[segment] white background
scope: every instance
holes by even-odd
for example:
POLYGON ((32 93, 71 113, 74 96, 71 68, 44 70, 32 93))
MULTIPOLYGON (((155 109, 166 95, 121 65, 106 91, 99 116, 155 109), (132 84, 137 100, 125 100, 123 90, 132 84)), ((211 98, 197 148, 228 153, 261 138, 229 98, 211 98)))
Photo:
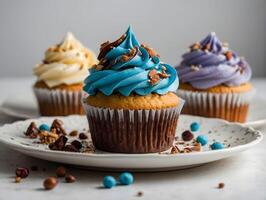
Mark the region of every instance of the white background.
POLYGON ((163 61, 175 65, 180 61, 180 57, 191 43, 201 39, 209 32, 215 31, 222 40, 230 43, 231 48, 247 58, 254 72, 254 76, 266 76, 265 58, 266 50, 265 34, 266 30, 266 0, 260 0, 179 0, 111 0, 105 1, 99 0, 0 0, 0 77, 7 77, 30 76, 35 65, 43 59, 44 51, 51 45, 60 42, 67 31, 72 31, 83 44, 92 49, 98 54, 99 44, 107 40, 114 40, 126 31, 128 25, 132 24, 135 33, 140 41, 148 44, 158 50, 161 55, 163 61))

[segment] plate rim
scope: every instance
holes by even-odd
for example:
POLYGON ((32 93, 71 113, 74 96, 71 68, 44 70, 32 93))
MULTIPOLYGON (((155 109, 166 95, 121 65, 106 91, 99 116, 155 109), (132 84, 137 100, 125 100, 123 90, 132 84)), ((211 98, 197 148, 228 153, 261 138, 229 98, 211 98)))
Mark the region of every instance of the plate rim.
POLYGON ((187 154, 161 154, 157 153, 145 154, 134 154, 116 153, 108 152, 100 154, 87 153, 77 152, 53 151, 46 149, 41 149, 36 147, 13 143, 6 138, 1 137, 1 131, 6 128, 15 124, 20 123, 24 123, 33 121, 47 118, 51 119, 56 118, 62 118, 83 117, 87 117, 82 115, 70 115, 68 116, 59 116, 45 117, 33 118, 35 119, 20 120, 12 123, 8 123, 0 127, 0 143, 4 144, 14 150, 19 151, 18 149, 22 149, 27 151, 31 150, 36 151, 42 153, 46 153, 50 154, 51 153, 59 155, 65 155, 72 156, 77 155, 87 157, 98 157, 102 158, 109 157, 107 158, 114 157, 116 158, 121 157, 134 158, 139 157, 137 158, 152 157, 173 157, 171 156, 180 157, 186 157, 212 155, 218 154, 224 152, 234 152, 243 149, 247 149, 250 147, 254 146, 263 140, 263 136, 262 131, 256 130, 252 127, 243 125, 243 124, 235 122, 229 122, 225 120, 217 118, 209 118, 196 116, 186 115, 182 115, 186 117, 199 118, 203 118, 206 120, 216 120, 227 125, 236 125, 242 128, 248 129, 252 131, 256 135, 256 139, 248 143, 243 145, 239 145, 232 147, 219 150, 208 151, 200 152, 194 152, 187 154))

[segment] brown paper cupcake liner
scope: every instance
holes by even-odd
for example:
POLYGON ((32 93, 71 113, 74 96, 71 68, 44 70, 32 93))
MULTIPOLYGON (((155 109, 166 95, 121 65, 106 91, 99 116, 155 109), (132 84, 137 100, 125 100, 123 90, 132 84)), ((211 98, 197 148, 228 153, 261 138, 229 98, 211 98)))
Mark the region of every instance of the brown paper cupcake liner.
POLYGON ((60 90, 58 89, 52 90, 40 88, 34 88, 34 92, 38 102, 39 110, 40 114, 44 116, 62 116, 74 114, 85 114, 84 111, 83 107, 81 102, 83 97, 83 92, 81 91, 74 91, 60 90))
POLYGON ((120 153, 151 153, 164 151, 168 149, 172 146, 174 139, 179 115, 183 105, 183 100, 177 107, 158 110, 138 110, 116 109, 100 108, 91 106, 84 102, 84 108, 88 119, 92 140, 95 147, 104 151, 120 153))
POLYGON ((187 114, 207 117, 214 118, 221 118, 229 121, 238 122, 245 122, 248 114, 249 105, 255 93, 254 89, 248 92, 238 93, 215 93, 199 92, 182 90, 178 90, 177 93, 180 97, 184 99, 186 102, 182 111, 182 114, 187 114))

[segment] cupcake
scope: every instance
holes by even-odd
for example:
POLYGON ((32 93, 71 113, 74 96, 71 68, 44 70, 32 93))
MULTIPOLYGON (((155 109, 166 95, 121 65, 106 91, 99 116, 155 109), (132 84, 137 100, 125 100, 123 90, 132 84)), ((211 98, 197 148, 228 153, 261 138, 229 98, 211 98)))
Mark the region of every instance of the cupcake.
POLYGON ((254 90, 252 86, 249 82, 251 77, 251 70, 249 65, 244 58, 240 57, 230 49, 227 43, 222 43, 218 38, 215 33, 210 33, 207 37, 200 42, 197 42, 191 46, 189 51, 183 55, 183 59, 179 66, 176 69, 180 77, 180 87, 177 94, 186 101, 182 112, 185 114, 197 115, 206 117, 217 118, 221 118, 229 121, 240 122, 245 122, 247 115, 250 102, 254 94, 254 90))
POLYGON ((85 80, 84 91, 88 93, 88 97, 84 98, 84 108, 86 112, 88 120, 93 143, 95 147, 103 151, 125 153, 145 153, 160 152, 169 149, 172 145, 175 135, 178 118, 183 102, 175 93, 179 83, 176 70, 167 64, 161 62, 158 54, 151 48, 138 42, 130 27, 129 27, 125 34, 115 41, 110 43, 109 40, 101 45, 100 52, 98 57, 99 63, 90 70, 90 74, 85 80))
POLYGON ((45 57, 42 63, 37 65, 34 69, 34 73, 38 78, 34 86, 34 92, 38 102, 40 114, 48 116, 78 114, 85 114, 81 103, 82 95, 83 82, 88 74, 88 69, 98 62, 97 61, 95 54, 91 51, 87 49, 70 33, 68 33, 62 42, 49 48, 45 53, 45 57))

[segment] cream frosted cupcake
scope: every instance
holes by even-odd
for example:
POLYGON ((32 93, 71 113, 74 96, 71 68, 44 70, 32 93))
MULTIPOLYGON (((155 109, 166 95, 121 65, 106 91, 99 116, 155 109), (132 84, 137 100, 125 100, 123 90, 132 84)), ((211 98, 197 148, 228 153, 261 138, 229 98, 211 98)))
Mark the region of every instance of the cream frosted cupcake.
POLYGON ((59 115, 82 114, 84 113, 81 103, 83 82, 88 74, 88 69, 98 62, 97 61, 95 54, 91 51, 83 46, 73 35, 72 33, 67 33, 67 34, 62 42, 49 48, 45 53, 45 57, 42 63, 36 66, 33 71, 38 78, 34 86, 34 90, 39 106, 40 114, 49 116, 54 115, 59 115))
POLYGON ((250 82, 251 74, 251 69, 248 63, 229 48, 228 44, 221 42, 215 33, 211 33, 200 42, 195 43, 190 47, 190 51, 183 55, 183 59, 177 68, 181 83, 178 93, 186 102, 183 111, 184 114, 198 115, 206 117, 219 118, 225 119, 229 121, 245 122, 247 115, 250 102, 255 92, 250 82))
POLYGON ((179 83, 178 77, 176 71, 171 66, 160 61, 159 55, 151 48, 138 42, 130 27, 126 33, 121 36, 117 41, 102 44, 98 58, 100 61, 98 65, 91 69, 91 73, 85 81, 84 90, 90 95, 84 99, 84 107, 86 111, 93 143, 97 148, 105 151, 127 153, 147 153, 164 151, 171 147, 175 136, 178 118, 183 102, 175 93, 179 83))

